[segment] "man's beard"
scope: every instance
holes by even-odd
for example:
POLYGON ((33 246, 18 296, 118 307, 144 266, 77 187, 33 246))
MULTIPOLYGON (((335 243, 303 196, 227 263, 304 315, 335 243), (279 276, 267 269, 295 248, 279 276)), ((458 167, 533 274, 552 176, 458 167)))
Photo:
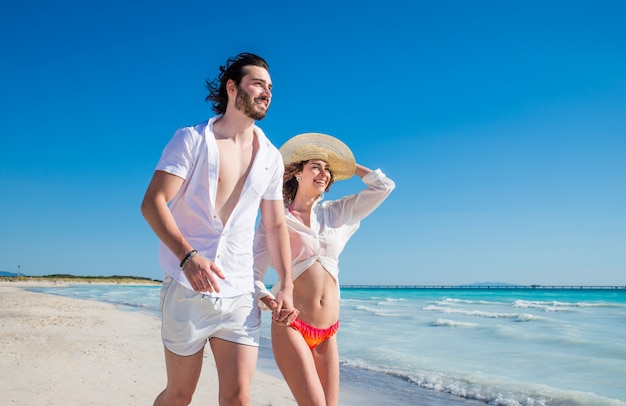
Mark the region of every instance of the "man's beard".
POLYGON ((235 106, 238 110, 242 111, 245 115, 254 120, 262 120, 266 115, 267 110, 263 111, 261 110, 257 110, 253 100, 251 96, 242 88, 239 85, 237 88, 237 94, 235 102, 235 106))

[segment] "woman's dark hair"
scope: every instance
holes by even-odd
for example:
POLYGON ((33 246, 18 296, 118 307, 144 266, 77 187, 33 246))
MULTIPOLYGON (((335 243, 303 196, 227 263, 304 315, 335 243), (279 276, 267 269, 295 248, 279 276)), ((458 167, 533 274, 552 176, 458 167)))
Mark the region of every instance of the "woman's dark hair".
MULTIPOLYGON (((302 171, 304 166, 308 161, 308 160, 302 161, 296 163, 292 163, 285 166, 283 181, 283 199, 286 208, 294 200, 298 189, 298 182, 296 179, 295 174, 302 171)), ((331 176, 325 191, 328 192, 330 188, 334 181, 334 177, 331 171, 331 176)))
POLYGON ((226 84, 229 80, 233 80, 236 86, 240 85, 242 79, 247 72, 245 66, 256 66, 261 67, 269 71, 269 66, 263 58, 251 53, 240 53, 240 54, 227 60, 226 64, 220 67, 220 73, 216 79, 212 80, 206 79, 206 85, 210 94, 206 97, 206 101, 212 102, 212 108, 215 113, 220 114, 224 114, 226 110, 228 99, 226 84))

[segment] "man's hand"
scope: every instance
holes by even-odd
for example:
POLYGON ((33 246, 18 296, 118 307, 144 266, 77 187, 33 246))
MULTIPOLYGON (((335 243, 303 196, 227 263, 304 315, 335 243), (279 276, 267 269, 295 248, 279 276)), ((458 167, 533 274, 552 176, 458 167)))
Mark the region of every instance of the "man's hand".
POLYGON ((221 292, 216 278, 225 279, 225 277, 220 269, 210 260, 199 255, 197 255, 189 260, 183 271, 195 292, 221 292))

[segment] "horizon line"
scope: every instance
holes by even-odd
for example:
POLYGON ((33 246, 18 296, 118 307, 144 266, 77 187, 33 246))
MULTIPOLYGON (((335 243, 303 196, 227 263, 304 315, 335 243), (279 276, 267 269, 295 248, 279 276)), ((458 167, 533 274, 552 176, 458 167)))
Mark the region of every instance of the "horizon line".
POLYGON ((472 284, 450 285, 441 284, 421 285, 403 285, 389 284, 385 285, 369 284, 347 284, 339 286, 342 288, 351 289, 532 289, 578 289, 583 290, 587 289, 604 290, 626 290, 626 285, 542 285, 538 284, 526 285, 500 284, 472 284))

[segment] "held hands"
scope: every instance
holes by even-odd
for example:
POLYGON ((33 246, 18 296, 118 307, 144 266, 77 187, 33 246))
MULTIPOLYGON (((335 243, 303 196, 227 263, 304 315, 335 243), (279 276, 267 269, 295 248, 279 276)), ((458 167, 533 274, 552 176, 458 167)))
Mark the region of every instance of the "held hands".
POLYGON ((292 306, 291 294, 282 291, 282 290, 277 293, 276 298, 272 298, 271 296, 266 296, 260 299, 272 312, 272 320, 280 325, 289 326, 295 319, 300 312, 292 306))
POLYGON ((195 292, 221 292, 217 280, 220 279, 225 279, 225 277, 220 269, 215 264, 215 263, 206 258, 199 255, 195 255, 189 260, 183 268, 184 273, 195 292))

